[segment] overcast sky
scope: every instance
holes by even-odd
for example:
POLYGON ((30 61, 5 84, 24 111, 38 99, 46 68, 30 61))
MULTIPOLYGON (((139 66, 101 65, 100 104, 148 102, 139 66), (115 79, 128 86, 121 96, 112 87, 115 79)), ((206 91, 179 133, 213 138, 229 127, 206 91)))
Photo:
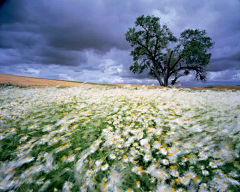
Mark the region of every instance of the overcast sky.
POLYGON ((0 73, 46 78, 91 82, 112 83, 151 84, 159 85, 157 81, 148 77, 146 71, 142 74, 134 74, 129 70, 129 66, 133 63, 130 53, 132 49, 129 43, 125 39, 125 34, 129 27, 134 27, 134 23, 137 17, 141 15, 153 15, 159 17, 162 24, 166 23, 175 36, 179 37, 181 32, 187 29, 195 29, 206 30, 208 35, 215 43, 214 48, 209 51, 213 54, 210 62, 207 83, 203 84, 199 82, 194 81, 194 76, 183 77, 179 79, 183 86, 192 86, 217 85, 240 84, 240 0, 203 0, 199 1, 187 0, 126 0, 122 1, 118 0, 5 0, 5 2, 0 8, 0 73))

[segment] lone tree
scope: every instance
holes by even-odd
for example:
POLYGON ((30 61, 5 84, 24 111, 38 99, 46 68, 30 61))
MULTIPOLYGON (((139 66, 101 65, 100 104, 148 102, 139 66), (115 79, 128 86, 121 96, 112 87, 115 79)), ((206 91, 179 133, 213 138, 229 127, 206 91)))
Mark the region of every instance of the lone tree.
POLYGON ((127 41, 131 43, 131 45, 134 49, 131 53, 134 63, 129 69, 134 73, 138 72, 141 73, 146 69, 150 69, 148 75, 158 79, 160 86, 168 86, 168 81, 171 76, 172 78, 171 85, 174 85, 179 78, 183 76, 187 76, 192 70, 195 74, 195 80, 206 81, 206 67, 209 63, 212 54, 206 52, 214 45, 214 43, 211 38, 206 36, 206 30, 197 30, 187 29, 181 33, 181 37, 177 39, 168 28, 166 24, 160 25, 158 17, 141 15, 143 16, 138 17, 135 22, 136 28, 130 28, 125 35, 127 41), (173 48, 169 48, 170 43, 178 44, 173 48))

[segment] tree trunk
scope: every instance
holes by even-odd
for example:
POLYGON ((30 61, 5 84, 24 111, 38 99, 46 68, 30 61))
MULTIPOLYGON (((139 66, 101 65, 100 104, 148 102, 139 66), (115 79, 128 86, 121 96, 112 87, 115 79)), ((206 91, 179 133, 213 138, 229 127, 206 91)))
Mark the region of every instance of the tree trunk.
POLYGON ((168 84, 168 77, 167 74, 164 78, 164 86, 166 86, 167 88, 168 84))
POLYGON ((164 85, 160 77, 158 75, 157 79, 159 83, 160 86, 164 86, 164 85))
POLYGON ((160 86, 164 86, 163 82, 162 81, 160 76, 155 68, 155 66, 152 67, 152 68, 156 76, 158 81, 159 81, 160 86))
POLYGON ((160 81, 157 77, 157 79, 159 82, 160 86, 164 86, 164 85, 161 80, 160 81))
POLYGON ((174 78, 171 83, 171 85, 175 85, 176 82, 178 78, 174 78))
POLYGON ((170 76, 169 74, 170 70, 169 72, 169 66, 166 66, 166 72, 164 78, 164 86, 166 86, 167 88, 168 84, 168 80, 170 76))

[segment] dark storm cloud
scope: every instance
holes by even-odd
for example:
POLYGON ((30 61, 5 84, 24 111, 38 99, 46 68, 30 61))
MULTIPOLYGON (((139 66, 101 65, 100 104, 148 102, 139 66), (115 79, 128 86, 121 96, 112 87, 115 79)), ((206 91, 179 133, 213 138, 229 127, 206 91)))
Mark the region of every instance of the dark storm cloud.
POLYGON ((0 41, 1 49, 7 49, 26 48, 31 48, 37 44, 37 40, 34 36, 34 35, 28 32, 23 32, 11 31, 4 30, 0 31, 0 37, 1 37, 0 41))
POLYGON ((119 49, 129 49, 130 45, 125 40, 124 34, 128 28, 129 21, 134 20, 135 18, 136 12, 140 12, 144 10, 144 7, 135 2, 130 3, 130 6, 123 2, 113 1, 94 1, 94 3, 90 3, 86 1, 71 1, 71 3, 59 0, 61 1, 44 1, 46 5, 42 8, 46 14, 42 17, 36 14, 34 18, 41 24, 46 24, 40 29, 50 46, 62 48, 63 47, 70 50, 78 50, 95 49, 103 53, 110 50, 111 48, 115 47, 119 49))
POLYGON ((5 0, 0 0, 0 7, 7 1, 5 0))
POLYGON ((38 51, 36 51, 35 56, 38 57, 38 63, 51 64, 56 64, 70 66, 77 66, 81 64, 86 62, 86 58, 84 54, 84 53, 73 51, 75 50, 70 51, 62 48, 62 49, 59 48, 46 46, 45 48, 38 51))
MULTIPOLYGON (((36 46, 38 51, 31 61, 34 63, 51 64, 53 63, 63 65, 73 63, 69 65, 81 64, 85 60, 78 60, 78 56, 74 55, 73 51, 81 51, 93 49, 99 54, 103 54, 115 47, 122 50, 131 48, 125 40, 124 34, 139 12, 144 12, 145 6, 136 2, 130 2, 126 3, 109 1, 94 1, 94 3, 90 3, 86 1, 78 1, 74 0, 70 3, 62 0, 55 1, 35 0, 37 1, 25 0, 19 1, 9 0, 2 6, 0 13, 0 49, 15 49, 19 54, 17 55, 23 55, 22 60, 26 59, 25 54, 22 54, 22 49, 32 54, 32 47, 36 46), (69 55, 67 52, 69 49, 69 55)), ((16 64, 22 63, 21 59, 17 56, 16 64)), ((25 63, 32 63, 29 60, 25 60, 25 63)), ((6 62, 1 61, 2 66, 6 64, 6 62)), ((14 63, 12 58, 9 64, 14 63)))
MULTIPOLYGON (((129 66, 133 63, 131 55, 129 56, 131 48, 129 43, 125 40, 125 34, 129 27, 133 27, 136 17, 149 14, 161 17, 160 22, 166 23, 175 36, 179 37, 180 33, 187 28, 194 29, 206 29, 207 33, 215 42, 214 49, 211 50, 212 58, 209 68, 210 72, 219 72, 218 77, 222 75, 226 78, 223 71, 228 70, 239 70, 240 56, 240 24, 240 1, 214 0, 192 1, 186 0, 164 1, 153 0, 123 1, 103 0, 85 1, 73 0, 69 1, 63 0, 7 0, 0 8, 0 65, 5 66, 11 66, 16 65, 19 67, 24 66, 23 71, 36 74, 37 66, 44 65, 44 67, 39 67, 39 76, 44 74, 44 69, 53 64, 60 67, 56 70, 62 77, 71 78, 79 80, 77 73, 89 80, 101 79, 102 82, 107 82, 106 78, 116 77, 116 82, 127 81, 135 82, 150 79, 147 75, 148 71, 145 71, 141 74, 134 74, 129 70, 129 66), (65 69, 69 66, 69 70, 65 69)), ((234 77, 239 78, 238 73, 234 77)))
POLYGON ((238 54, 232 55, 232 56, 217 58, 211 60, 211 64, 208 66, 208 70, 212 72, 219 71, 223 71, 228 69, 231 70, 240 70, 240 53, 238 54))
POLYGON ((23 1, 7 0, 3 0, 3 2, 1 6, 0 7, 0 24, 9 24, 21 22, 25 22, 25 21, 27 17, 27 12, 23 3, 23 1))

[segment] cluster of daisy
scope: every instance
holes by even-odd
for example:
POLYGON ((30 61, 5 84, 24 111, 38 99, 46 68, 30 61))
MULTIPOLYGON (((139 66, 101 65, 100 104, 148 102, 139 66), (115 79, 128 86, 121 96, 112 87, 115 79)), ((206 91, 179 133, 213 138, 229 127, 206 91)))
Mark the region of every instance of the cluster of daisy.
POLYGON ((38 191, 46 191, 50 190, 59 191, 130 191, 175 192, 188 191, 239 191, 240 185, 240 93, 228 91, 195 91, 188 89, 152 89, 140 88, 136 89, 128 88, 114 88, 104 87, 93 88, 86 86, 61 89, 54 88, 32 89, 1 89, 0 95, 0 191, 25 191, 29 190, 38 191))

